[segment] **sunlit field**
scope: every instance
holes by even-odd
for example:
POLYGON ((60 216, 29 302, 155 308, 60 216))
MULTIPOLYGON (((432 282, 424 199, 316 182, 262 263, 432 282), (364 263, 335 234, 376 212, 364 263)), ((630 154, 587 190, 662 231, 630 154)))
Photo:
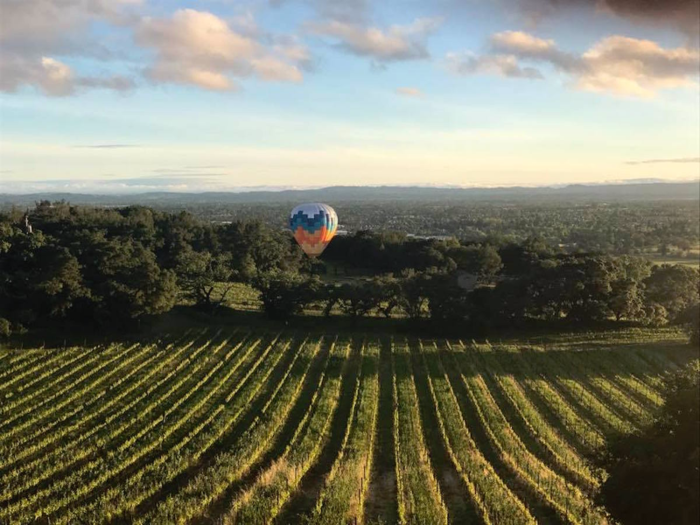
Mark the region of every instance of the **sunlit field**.
POLYGON ((501 342, 406 338, 400 335, 378 335, 253 331, 241 327, 190 331, 137 342, 47 349, 0 350, 0 523, 299 523, 329 523, 604 523, 606 510, 593 506, 591 497, 604 475, 587 460, 613 433, 628 433, 650 422, 660 405, 665 373, 677 369, 694 355, 683 334, 673 330, 630 330, 501 342))

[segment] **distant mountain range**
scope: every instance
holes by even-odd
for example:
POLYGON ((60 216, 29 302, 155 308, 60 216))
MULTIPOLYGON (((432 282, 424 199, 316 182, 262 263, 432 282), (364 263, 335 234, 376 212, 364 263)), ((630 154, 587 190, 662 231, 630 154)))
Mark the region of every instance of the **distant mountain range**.
POLYGON ((571 185, 556 187, 457 188, 451 187, 413 187, 391 186, 368 187, 338 186, 316 189, 269 191, 186 193, 156 192, 136 194, 111 195, 64 193, 0 194, 0 204, 26 206, 40 200, 64 200, 75 204, 116 205, 139 204, 165 206, 217 204, 291 203, 308 201, 339 202, 420 201, 481 202, 527 201, 532 202, 595 202, 599 203, 633 201, 682 200, 700 200, 700 181, 694 182, 670 183, 666 182, 588 185, 571 185))

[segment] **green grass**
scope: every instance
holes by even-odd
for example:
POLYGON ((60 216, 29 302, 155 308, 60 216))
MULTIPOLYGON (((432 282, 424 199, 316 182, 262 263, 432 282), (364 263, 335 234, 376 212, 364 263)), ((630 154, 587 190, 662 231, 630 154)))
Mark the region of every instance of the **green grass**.
MULTIPOLYGON (((247 311, 260 311, 261 303, 259 299, 258 292, 250 286, 244 283, 230 283, 231 289, 228 293, 224 305, 225 305, 236 310, 247 311)), ((229 286, 229 284, 220 283, 219 287, 229 286)))

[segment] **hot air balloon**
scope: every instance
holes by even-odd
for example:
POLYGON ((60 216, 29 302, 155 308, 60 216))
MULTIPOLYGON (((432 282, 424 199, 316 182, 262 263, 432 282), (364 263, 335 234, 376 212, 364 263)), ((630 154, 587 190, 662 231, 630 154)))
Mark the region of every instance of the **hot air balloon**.
POLYGON ((336 233, 338 222, 338 218, 334 209, 326 204, 316 203, 309 203, 297 206, 292 211, 290 217, 290 227, 295 239, 305 253, 311 258, 319 257, 336 233))

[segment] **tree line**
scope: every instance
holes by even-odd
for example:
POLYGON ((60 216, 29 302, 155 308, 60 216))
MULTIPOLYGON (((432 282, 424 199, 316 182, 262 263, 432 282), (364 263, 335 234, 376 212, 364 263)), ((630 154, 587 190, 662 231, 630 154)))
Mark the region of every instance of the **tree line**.
POLYGON ((257 290, 265 315, 284 320, 312 308, 327 316, 341 314, 355 319, 369 315, 407 318, 413 326, 469 331, 483 331, 536 324, 571 323, 587 326, 616 321, 656 325, 697 321, 700 279, 698 269, 677 265, 654 266, 643 258, 592 253, 568 253, 551 248, 543 238, 531 237, 519 242, 482 242, 455 239, 416 239, 402 233, 362 231, 334 239, 319 262, 306 259, 287 231, 245 219, 221 225, 202 221, 187 212, 170 213, 142 207, 98 208, 42 201, 29 211, 13 210, 0 215, 0 332, 30 328, 59 318, 95 325, 125 325, 166 312, 183 299, 206 311, 213 312, 224 303, 234 283, 245 282, 257 290), (339 270, 361 276, 339 280, 326 276, 339 270))
POLYGON ((126 324, 169 311, 182 296, 190 297, 197 305, 211 307, 221 298, 210 288, 219 282, 248 281, 254 274, 272 271, 298 271, 304 264, 300 253, 293 249, 288 236, 255 222, 242 222, 216 227, 198 220, 188 213, 157 212, 144 207, 100 208, 73 206, 63 202, 40 202, 30 211, 13 210, 0 216, 0 317, 5 319, 4 328, 27 328, 51 319, 68 319, 92 325, 126 324))
MULTIPOLYGON (((597 251, 620 255, 648 254, 671 255, 679 257, 697 258, 700 245, 700 211, 697 200, 675 201, 656 201, 597 203, 593 202, 569 202, 559 199, 547 199, 546 202, 476 202, 432 201, 357 202, 345 201, 331 202, 341 220, 341 228, 351 232, 370 230, 377 232, 402 231, 421 236, 452 236, 466 240, 499 244, 506 242, 521 242, 530 237, 537 236, 552 246, 571 253, 597 251)), ((184 203, 168 203, 161 206, 164 211, 184 208, 200 218, 214 222, 258 219, 273 227, 284 227, 288 212, 294 203, 184 203)))

